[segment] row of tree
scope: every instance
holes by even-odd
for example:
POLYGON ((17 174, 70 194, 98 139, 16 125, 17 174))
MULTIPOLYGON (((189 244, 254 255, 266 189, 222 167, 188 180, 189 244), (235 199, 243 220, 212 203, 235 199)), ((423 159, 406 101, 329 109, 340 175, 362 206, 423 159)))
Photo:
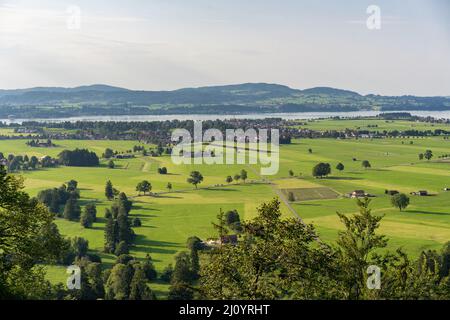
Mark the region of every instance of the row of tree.
POLYGON ((243 180, 244 184, 248 177, 248 174, 246 170, 242 169, 239 174, 235 174, 234 177, 230 176, 227 176, 226 178, 226 182, 229 184, 233 182, 235 180, 237 184, 239 181, 239 180, 243 180))
MULTIPOLYGON (((331 172, 331 165, 328 163, 319 163, 313 167, 312 174, 315 177, 320 178, 328 176, 331 172)), ((367 169, 371 167, 371 163, 367 160, 363 160, 361 163, 363 168, 367 169)), ((336 169, 342 172, 345 168, 344 164, 340 163, 336 164, 336 169)), ((291 169, 289 173, 290 175, 291 176, 295 175, 291 169)))
POLYGON ((423 160, 424 158, 429 161, 430 160, 433 158, 433 154, 432 150, 427 150, 423 153, 418 154, 419 160, 423 160))
POLYGON ((78 149, 73 150, 64 150, 58 155, 58 159, 60 163, 66 166, 78 166, 82 167, 99 166, 99 159, 95 152, 90 151, 86 149, 78 149))
MULTIPOLYGON (((38 193, 37 198, 40 202, 47 206, 48 209, 57 216, 61 217, 66 215, 70 216, 76 219, 77 214, 73 214, 72 210, 66 210, 66 206, 70 199, 70 203, 69 207, 77 207, 77 200, 81 197, 78 188, 78 182, 74 180, 70 180, 67 184, 64 184, 57 188, 48 189, 42 190, 38 193), (61 214, 61 206, 64 206, 64 213, 66 214, 61 214)), ((71 218, 70 220, 75 220, 71 218)))
POLYGON ((79 267, 81 272, 80 287, 73 290, 68 290, 61 285, 57 285, 54 290, 54 298, 60 299, 94 300, 98 299, 121 300, 150 300, 157 299, 148 284, 149 281, 153 280, 158 277, 151 258, 148 254, 143 261, 138 261, 128 254, 123 254, 117 257, 115 263, 111 269, 105 269, 102 264, 100 257, 88 253, 88 242, 82 238, 76 237, 68 240, 67 247, 68 256, 66 264, 75 265, 79 267))
POLYGON ((113 253, 118 256, 129 253, 129 248, 135 238, 135 234, 132 228, 132 224, 139 226, 141 222, 132 221, 129 216, 132 206, 132 202, 127 198, 126 194, 122 192, 114 202, 110 209, 106 209, 105 213, 105 217, 107 220, 105 228, 105 242, 104 251, 107 253, 113 253))
POLYGON ((42 141, 38 139, 33 139, 31 140, 26 142, 26 146, 27 145, 31 147, 52 147, 56 146, 52 141, 51 139, 48 139, 44 141, 42 141))
POLYGON ((56 166, 58 164, 56 159, 51 158, 50 156, 46 156, 39 159, 35 156, 30 157, 27 155, 21 156, 23 155, 16 155, 10 154, 6 157, 0 151, 0 163, 7 168, 9 172, 15 172, 21 170, 35 170, 40 167, 44 168, 56 166))

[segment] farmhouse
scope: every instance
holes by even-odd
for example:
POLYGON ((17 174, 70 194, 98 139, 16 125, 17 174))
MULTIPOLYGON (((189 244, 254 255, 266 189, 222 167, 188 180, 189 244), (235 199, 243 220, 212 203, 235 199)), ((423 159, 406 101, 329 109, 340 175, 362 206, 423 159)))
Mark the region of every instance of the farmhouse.
POLYGON ((204 245, 208 247, 218 247, 225 244, 229 244, 236 245, 238 241, 238 239, 237 235, 224 235, 219 238, 221 239, 211 239, 211 238, 203 242, 204 245))
POLYGON ((365 197, 366 195, 366 194, 364 190, 356 190, 354 191, 350 194, 351 199, 352 198, 356 198, 365 197))
POLYGON ((135 158, 135 156, 131 154, 117 154, 119 155, 115 155, 114 158, 119 159, 126 159, 135 158))
POLYGON ((216 247, 220 245, 220 241, 217 239, 207 239, 207 240, 203 242, 203 245, 207 247, 216 247))
POLYGON ((409 193, 412 195, 421 196, 428 196, 428 192, 425 190, 421 190, 417 192, 413 192, 409 193))

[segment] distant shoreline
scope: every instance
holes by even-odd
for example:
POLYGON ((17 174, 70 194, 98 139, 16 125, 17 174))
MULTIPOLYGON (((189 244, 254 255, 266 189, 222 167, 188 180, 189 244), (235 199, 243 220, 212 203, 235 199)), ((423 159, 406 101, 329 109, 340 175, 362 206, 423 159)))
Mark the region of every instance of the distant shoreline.
POLYGON ((280 118, 288 120, 302 120, 341 117, 351 118, 364 117, 371 117, 376 116, 382 113, 405 112, 409 113, 414 116, 427 117, 432 117, 438 119, 450 119, 450 110, 446 111, 424 111, 403 110, 399 111, 360 111, 338 112, 320 112, 266 113, 229 114, 175 114, 153 115, 107 115, 89 116, 67 117, 39 118, 8 118, 0 119, 0 122, 8 124, 13 123, 19 124, 30 121, 47 122, 63 122, 67 121, 71 122, 84 121, 135 121, 139 122, 154 121, 179 120, 208 120, 243 119, 253 119, 280 118))

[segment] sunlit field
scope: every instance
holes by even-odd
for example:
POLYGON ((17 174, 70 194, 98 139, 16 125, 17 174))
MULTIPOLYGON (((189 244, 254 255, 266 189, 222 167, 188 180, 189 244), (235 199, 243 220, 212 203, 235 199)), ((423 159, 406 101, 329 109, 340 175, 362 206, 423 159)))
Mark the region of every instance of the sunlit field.
MULTIPOLYGON (((287 218, 299 216, 307 223, 314 223, 322 240, 332 243, 341 227, 336 211, 347 214, 357 212, 356 200, 344 196, 352 191, 360 189, 373 195, 372 208, 374 213, 384 215, 380 231, 389 237, 389 249, 401 247, 412 256, 417 256, 420 251, 426 249, 438 249, 450 239, 450 193, 442 190, 450 185, 450 162, 437 158, 441 155, 450 154, 450 141, 435 137, 431 138, 409 139, 356 140, 310 139, 294 140, 292 144, 280 146, 280 170, 275 176, 261 177, 258 166, 252 165, 174 165, 168 155, 153 157, 139 155, 134 159, 114 160, 117 168, 109 170, 104 159, 97 168, 61 167, 22 172, 27 192, 34 196, 42 189, 57 187, 72 179, 77 180, 81 195, 81 205, 96 203, 99 218, 92 228, 84 229, 80 223, 57 219, 57 224, 62 234, 69 237, 78 236, 88 239, 90 250, 100 255, 107 268, 115 261, 115 256, 103 253, 104 239, 104 210, 112 204, 104 195, 105 182, 110 179, 115 187, 133 199, 132 217, 140 217, 143 226, 134 229, 137 236, 130 254, 141 259, 150 254, 159 272, 171 262, 177 252, 186 249, 186 239, 194 235, 204 239, 217 236, 212 224, 220 210, 237 209, 242 219, 255 217, 257 205, 276 197, 280 197, 283 215, 287 218), (426 197, 411 196, 411 204, 403 213, 391 206, 389 196, 384 194, 386 189, 407 193, 426 189, 431 195, 426 197), (331 163, 332 173, 328 178, 318 179, 312 177, 312 167, 319 162, 331 163), (144 179, 151 182, 154 195, 139 196, 135 190, 136 184, 144 179), (197 189, 185 181, 192 170, 198 170, 203 174, 204 180, 197 189), (226 184, 225 177, 239 173, 243 169, 247 170, 249 176, 246 182, 226 184), (418 154, 430 148, 435 156, 431 161, 419 160, 418 154), (300 196, 290 204, 287 195, 292 189, 300 196), (371 168, 365 170, 361 164, 362 159, 371 162, 371 168), (156 171, 160 167, 167 167, 168 175, 162 175, 156 171), (340 173, 335 168, 340 161, 346 168, 340 173), (173 184, 171 193, 166 188, 168 182, 173 184), (293 170, 294 176, 290 177, 289 170, 293 170)), ((79 141, 55 140, 56 148, 33 148, 26 145, 26 140, 0 140, 0 150, 6 156, 11 153, 17 155, 55 156, 64 149, 85 148, 96 152, 99 156, 109 147, 119 151, 127 151, 140 143, 133 141, 79 141)), ((65 281, 65 269, 61 266, 48 266, 48 278, 54 282, 65 281)), ((152 288, 163 297, 167 290, 167 284, 153 283, 152 288)))

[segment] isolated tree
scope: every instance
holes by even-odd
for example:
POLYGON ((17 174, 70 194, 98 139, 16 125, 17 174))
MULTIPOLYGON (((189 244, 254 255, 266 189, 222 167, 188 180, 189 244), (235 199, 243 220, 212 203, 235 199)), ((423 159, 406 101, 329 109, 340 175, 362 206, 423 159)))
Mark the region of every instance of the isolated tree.
POLYGON ((391 197, 391 203, 393 207, 397 208, 401 211, 407 208, 410 202, 410 201, 409 197, 402 193, 398 193, 400 194, 396 194, 391 197))
POLYGON ((79 221, 81 212, 81 209, 76 198, 71 196, 66 203, 63 214, 64 218, 71 221, 79 221))
POLYGON ((226 182, 229 184, 232 183, 233 179, 231 176, 227 176, 226 178, 226 182))
POLYGON ((418 155, 419 159, 419 160, 423 160, 424 159, 424 155, 425 154, 421 153, 418 155))
POLYGON ((114 151, 112 149, 108 148, 106 148, 104 154, 103 152, 103 157, 107 159, 108 159, 114 156, 114 151))
POLYGON ((80 220, 81 225, 85 228, 89 228, 92 227, 93 221, 92 216, 90 216, 88 212, 87 213, 84 209, 81 215, 80 220))
POLYGON ((345 167, 344 166, 342 163, 338 163, 336 167, 337 170, 342 171, 343 171, 345 167))
POLYGON ((243 169, 242 169, 240 173, 240 176, 241 178, 244 182, 245 184, 245 182, 248 177, 247 171, 243 169))
POLYGON ((201 173, 198 171, 192 171, 189 178, 187 180, 188 183, 193 184, 197 189, 197 185, 201 183, 203 181, 203 177, 201 173))
POLYGON ((113 160, 109 160, 108 164, 108 168, 113 169, 115 168, 115 164, 113 160))
POLYGON ((429 161, 430 160, 433 158, 433 154, 431 150, 426 150, 424 155, 425 159, 429 161))
POLYGON ((75 180, 71 180, 67 182, 67 191, 70 192, 74 191, 76 190, 78 186, 78 182, 75 180))
POLYGON ((89 203, 91 204, 87 204, 84 209, 85 211, 92 221, 92 222, 96 222, 97 220, 97 212, 96 205, 93 203, 89 203))
POLYGON ((238 174, 235 174, 233 179, 235 179, 233 180, 237 183, 239 183, 239 181, 241 178, 242 177, 238 174))
POLYGON ((313 152, 311 148, 309 148, 308 151, 310 154, 313 152))
POLYGON ((166 188, 168 189, 169 193, 172 189, 173 188, 172 183, 168 182, 166 188))
POLYGON ((289 172, 288 172, 290 177, 293 177, 294 175, 294 174, 293 170, 289 170, 289 172))
POLYGON ((370 168, 371 168, 371 165, 369 161, 367 160, 363 160, 362 163, 362 165, 365 169, 370 168))
POLYGON ((108 200, 112 200, 114 197, 114 189, 111 181, 109 179, 106 183, 105 190, 105 195, 108 200))
POLYGON ((142 192, 144 193, 144 195, 152 189, 151 183, 146 180, 142 180, 144 181, 139 182, 136 187, 136 191, 138 191, 140 196, 141 191, 142 192))
POLYGON ((314 177, 318 177, 321 178, 330 174, 331 173, 331 169, 330 164, 326 163, 318 163, 313 169, 312 174, 314 177))
POLYGON ((160 167, 162 168, 158 168, 158 173, 163 175, 168 173, 168 171, 166 167, 160 167))

